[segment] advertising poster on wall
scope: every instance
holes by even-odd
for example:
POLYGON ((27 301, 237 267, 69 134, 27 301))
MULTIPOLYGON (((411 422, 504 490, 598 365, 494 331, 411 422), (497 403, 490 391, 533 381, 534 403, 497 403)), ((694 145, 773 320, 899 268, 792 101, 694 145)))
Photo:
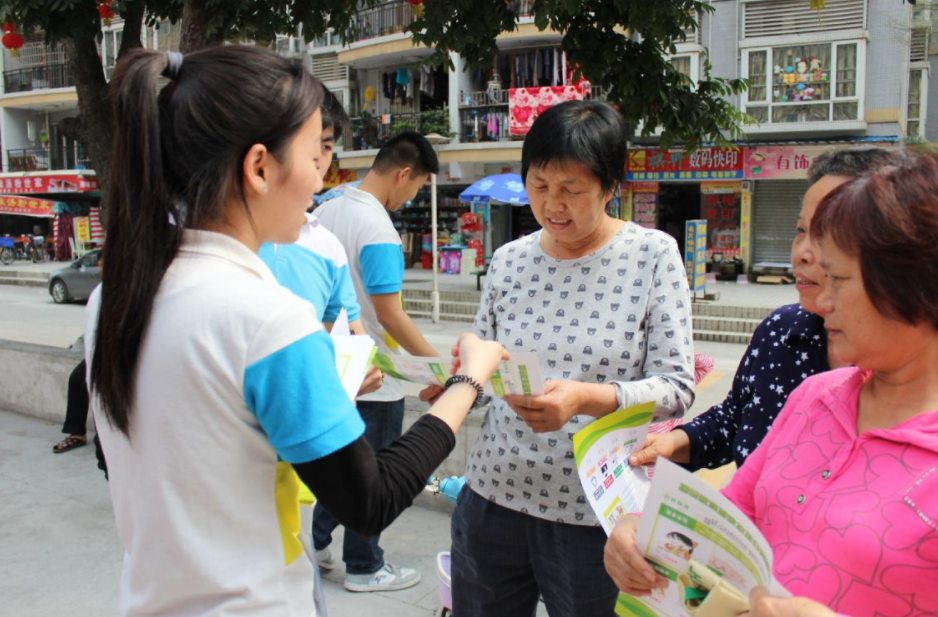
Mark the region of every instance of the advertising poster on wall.
POLYGON ((706 278, 707 246, 707 220, 690 220, 685 223, 685 264, 690 288, 694 295, 698 293, 705 294, 706 278))
POLYGON ((638 225, 652 229, 656 228, 657 210, 657 205, 659 186, 658 182, 631 182, 632 199, 633 221, 638 225))
POLYGON ((712 260, 714 253, 720 253, 724 261, 740 256, 740 220, 741 190, 739 182, 720 183, 712 182, 705 182, 700 184, 703 201, 704 213, 707 221, 708 237, 707 257, 712 260))

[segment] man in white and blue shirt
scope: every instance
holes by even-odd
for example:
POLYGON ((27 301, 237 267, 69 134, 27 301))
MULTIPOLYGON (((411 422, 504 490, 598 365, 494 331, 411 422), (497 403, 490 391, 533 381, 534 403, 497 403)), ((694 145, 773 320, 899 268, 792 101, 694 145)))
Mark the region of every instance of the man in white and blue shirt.
MULTIPOLYGON (((376 342, 381 353, 398 354, 401 347, 414 356, 437 356, 436 352, 403 309, 400 296, 404 272, 404 262, 400 236, 388 215, 410 200, 440 167, 435 152, 424 136, 411 130, 397 135, 379 151, 372 167, 357 188, 349 188, 339 197, 324 204, 315 212, 321 223, 339 239, 347 253, 350 273, 361 308, 360 317, 366 331, 376 342)), ((420 574, 410 568, 399 568, 385 562, 378 536, 363 537, 346 529, 343 552, 346 569, 345 587, 352 591, 384 591, 408 588, 420 582, 420 574)), ((401 435, 404 409, 404 395, 400 384, 389 377, 378 391, 358 398, 357 405, 366 426, 365 437, 376 451, 401 435)), ((338 524, 327 512, 317 506, 314 516, 314 544, 322 565, 332 560, 329 547, 332 532, 338 524)))

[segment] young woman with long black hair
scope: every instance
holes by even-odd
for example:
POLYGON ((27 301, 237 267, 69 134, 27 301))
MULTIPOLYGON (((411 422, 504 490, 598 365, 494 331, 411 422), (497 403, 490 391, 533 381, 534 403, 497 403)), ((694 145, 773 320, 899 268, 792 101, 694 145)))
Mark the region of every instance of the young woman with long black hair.
POLYGON ((455 433, 505 353, 498 345, 465 335, 454 348, 457 374, 440 400, 397 442, 375 454, 362 437, 363 423, 339 383, 332 345, 313 308, 278 285, 256 253, 263 242, 290 243, 297 239, 312 195, 320 188, 321 85, 298 64, 256 47, 226 46, 187 55, 136 50, 120 61, 111 84, 116 126, 112 163, 103 284, 89 302, 86 337, 93 410, 110 466, 110 486, 118 531, 126 550, 121 593, 121 615, 313 615, 311 566, 298 541, 297 485, 301 478, 343 525, 369 535, 380 531, 407 507, 454 445, 455 433))

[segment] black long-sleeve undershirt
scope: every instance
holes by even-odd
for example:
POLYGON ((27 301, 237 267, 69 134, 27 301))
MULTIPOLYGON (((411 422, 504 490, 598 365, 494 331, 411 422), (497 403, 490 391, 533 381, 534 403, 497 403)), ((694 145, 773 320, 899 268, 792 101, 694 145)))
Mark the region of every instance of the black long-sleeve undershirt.
POLYGON ((338 521, 349 529, 366 536, 376 535, 388 526, 406 509, 425 486, 429 477, 455 447, 455 435, 447 424, 435 416, 424 415, 399 439, 376 453, 363 437, 335 452, 318 460, 292 465, 300 478, 312 491, 325 509, 338 521))

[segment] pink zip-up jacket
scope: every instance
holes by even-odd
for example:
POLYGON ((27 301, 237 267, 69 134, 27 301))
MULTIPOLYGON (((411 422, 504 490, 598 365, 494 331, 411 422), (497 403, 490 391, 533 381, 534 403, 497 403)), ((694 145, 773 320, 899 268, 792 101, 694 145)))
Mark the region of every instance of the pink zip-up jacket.
POLYGON ((938 614, 938 410, 921 414, 886 430, 872 430, 857 436, 858 395, 861 387, 872 373, 854 368, 846 368, 815 375, 794 390, 764 441, 739 470, 723 492, 759 527, 774 551, 774 575, 793 595, 807 597, 825 605, 840 614, 861 617, 913 617, 938 614))

